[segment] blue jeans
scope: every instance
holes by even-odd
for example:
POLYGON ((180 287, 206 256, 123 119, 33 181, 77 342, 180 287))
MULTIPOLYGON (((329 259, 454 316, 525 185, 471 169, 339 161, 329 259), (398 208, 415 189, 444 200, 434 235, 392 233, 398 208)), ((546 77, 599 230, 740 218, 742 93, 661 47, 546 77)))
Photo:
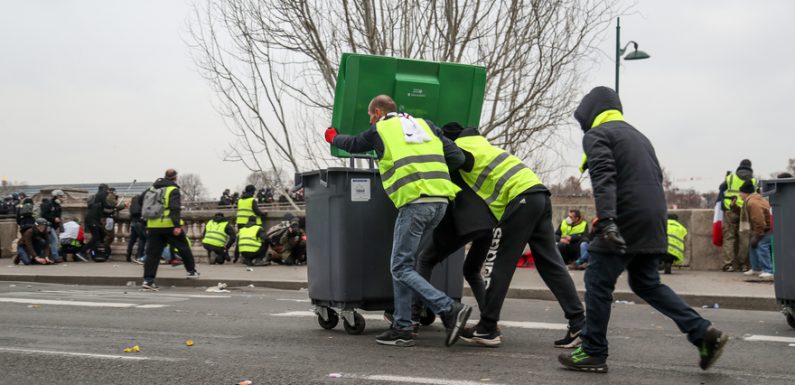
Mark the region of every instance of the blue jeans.
POLYGON ((585 299, 587 312, 585 326, 582 332, 582 349, 591 356, 604 358, 608 356, 607 328, 613 299, 612 295, 618 276, 626 269, 628 273, 628 282, 633 292, 659 312, 673 320, 681 331, 687 334, 689 341, 696 346, 700 344, 710 323, 684 302, 673 290, 661 283, 657 269, 661 255, 615 255, 591 251, 584 279, 586 288, 585 299))
POLYGON ((749 247, 749 257, 752 271, 761 271, 767 273, 772 273, 771 239, 770 231, 763 235, 756 247, 749 247))
POLYGON ((51 259, 56 262, 60 262, 61 258, 59 253, 59 249, 60 243, 58 235, 54 227, 50 227, 49 232, 48 239, 51 252, 51 259))
POLYGON ((584 264, 588 262, 589 258, 588 248, 589 244, 590 243, 586 241, 582 241, 580 244, 580 256, 575 262, 576 265, 579 266, 584 264))
POLYGON ((423 234, 432 232, 442 219, 446 210, 447 203, 417 203, 406 205, 399 209, 395 224, 391 260, 391 271, 393 279, 394 303, 394 320, 392 328, 402 330, 412 330, 411 316, 412 298, 414 291, 418 294, 433 312, 439 314, 450 310, 454 301, 444 293, 434 287, 415 270, 416 259, 420 242, 423 234))
MULTIPOLYGON (((17 249, 17 252, 20 262, 25 265, 30 265, 34 262, 32 256, 28 255, 27 251, 25 247, 20 244, 17 249)), ((44 248, 48 247, 43 241, 39 242, 35 238, 33 248, 37 255, 40 256, 44 253, 44 248)))

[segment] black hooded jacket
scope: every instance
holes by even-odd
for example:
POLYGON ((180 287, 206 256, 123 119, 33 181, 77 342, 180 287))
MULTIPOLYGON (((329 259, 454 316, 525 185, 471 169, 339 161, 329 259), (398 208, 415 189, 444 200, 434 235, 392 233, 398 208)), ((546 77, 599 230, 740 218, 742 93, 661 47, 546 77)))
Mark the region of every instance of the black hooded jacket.
MULTIPOLYGON (((606 87, 597 87, 585 96, 573 115, 585 133, 583 143, 594 194, 597 216, 601 220, 613 217, 627 243, 627 254, 659 254, 666 253, 667 247, 666 224, 666 202, 662 184, 662 172, 652 144, 641 132, 622 120, 609 121, 592 128, 592 124, 601 113, 608 110, 622 111, 620 99, 614 91, 606 87)), ((610 250, 595 240, 591 243, 590 250, 606 252, 610 250)))

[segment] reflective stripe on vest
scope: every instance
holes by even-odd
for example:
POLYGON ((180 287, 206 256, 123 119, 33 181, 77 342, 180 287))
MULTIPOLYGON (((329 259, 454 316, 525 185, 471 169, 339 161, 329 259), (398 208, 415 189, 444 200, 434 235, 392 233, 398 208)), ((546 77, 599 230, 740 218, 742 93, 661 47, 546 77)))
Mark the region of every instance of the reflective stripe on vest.
POLYGON ((173 191, 178 188, 175 186, 166 186, 164 194, 164 203, 163 201, 164 209, 161 218, 147 219, 147 228, 171 228, 175 227, 173 222, 170 217, 171 211, 168 207, 169 207, 170 197, 173 191))
MULTIPOLYGON (((725 209, 730 209, 731 202, 733 197, 737 196, 736 203, 737 207, 743 208, 745 202, 739 194, 739 189, 746 181, 738 176, 734 173, 732 173, 726 177, 726 183, 727 189, 724 194, 724 199, 723 204, 725 209)), ((752 178, 751 180, 754 186, 755 191, 757 187, 757 182, 755 178, 752 178)))
POLYGON ((533 171, 522 163, 520 159, 490 144, 483 136, 476 135, 472 136, 459 137, 455 142, 460 148, 472 154, 474 158, 474 164, 471 171, 459 170, 463 179, 487 204, 495 217, 500 220, 509 202, 517 196, 532 187, 542 183, 533 171))
POLYGON ((253 206, 255 203, 255 197, 250 197, 248 198, 243 198, 239 199, 237 205, 236 224, 240 225, 244 225, 248 223, 249 217, 256 216, 256 224, 261 225, 262 223, 261 218, 255 214, 253 210, 253 206))
POLYGON ((376 122, 376 130, 384 145, 384 155, 379 161, 379 169, 384 190, 397 208, 413 201, 421 197, 442 197, 452 200, 460 189, 451 182, 447 165, 445 161, 442 141, 433 133, 427 123, 422 119, 415 119, 431 140, 423 143, 406 143, 400 118, 393 117, 376 122))
POLYGON ((217 222, 211 219, 205 226, 205 235, 203 239, 202 238, 202 243, 207 245, 220 247, 224 247, 228 239, 228 234, 226 234, 225 229, 228 223, 228 221, 217 222))
POLYGON ((253 225, 255 226, 244 227, 239 230, 238 245, 240 252, 255 252, 259 251, 262 245, 262 240, 257 236, 261 229, 261 226, 257 225, 253 225))
POLYGON ((584 234, 586 226, 586 221, 582 220, 581 219, 580 223, 574 226, 570 226, 564 218, 560 226, 561 234, 561 238, 566 236, 584 234))
POLYGON ((684 260, 685 243, 684 242, 688 232, 686 228, 682 224, 675 220, 669 219, 667 222, 667 226, 668 248, 667 253, 675 257, 674 264, 681 264, 684 260))

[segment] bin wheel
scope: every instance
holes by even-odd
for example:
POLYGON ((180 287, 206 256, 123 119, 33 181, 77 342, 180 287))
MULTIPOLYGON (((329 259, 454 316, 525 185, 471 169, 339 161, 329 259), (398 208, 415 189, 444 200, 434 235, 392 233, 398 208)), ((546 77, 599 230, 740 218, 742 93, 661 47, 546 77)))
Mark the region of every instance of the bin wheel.
POLYGON ((347 320, 343 319, 343 324, 345 331, 349 334, 354 335, 358 335, 362 333, 365 329, 365 320, 363 316, 358 313, 354 313, 354 325, 350 325, 347 320))
POLYGON ((788 324, 793 328, 795 328, 795 316, 792 315, 794 314, 788 313, 786 317, 787 319, 788 324))
POLYGON ((436 315, 431 311, 427 309, 425 309, 422 313, 420 317, 420 324, 424 326, 427 326, 433 324, 436 318, 436 315))
POLYGON ((324 320, 319 314, 318 317, 318 324, 324 329, 329 330, 334 328, 338 325, 339 321, 339 317, 336 311, 328 307, 327 312, 328 316, 328 320, 324 320))

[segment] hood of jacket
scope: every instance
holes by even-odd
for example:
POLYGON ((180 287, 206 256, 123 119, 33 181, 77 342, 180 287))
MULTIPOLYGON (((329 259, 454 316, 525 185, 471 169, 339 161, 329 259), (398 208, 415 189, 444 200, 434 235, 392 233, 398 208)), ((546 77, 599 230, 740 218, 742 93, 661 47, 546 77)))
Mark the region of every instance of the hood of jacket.
POLYGON ((623 111, 620 99, 617 93, 608 87, 601 86, 593 89, 586 95, 585 95, 574 113, 574 117, 578 122, 583 132, 587 131, 594 126, 594 122, 599 115, 608 110, 616 110, 623 113, 623 111))
POLYGON ((161 188, 170 186, 179 187, 176 183, 170 180, 163 178, 158 178, 153 184, 154 189, 155 188, 161 188))
POLYGON ((738 167, 735 173, 739 178, 747 181, 752 179, 753 177, 753 170, 750 168, 742 167, 738 167))

